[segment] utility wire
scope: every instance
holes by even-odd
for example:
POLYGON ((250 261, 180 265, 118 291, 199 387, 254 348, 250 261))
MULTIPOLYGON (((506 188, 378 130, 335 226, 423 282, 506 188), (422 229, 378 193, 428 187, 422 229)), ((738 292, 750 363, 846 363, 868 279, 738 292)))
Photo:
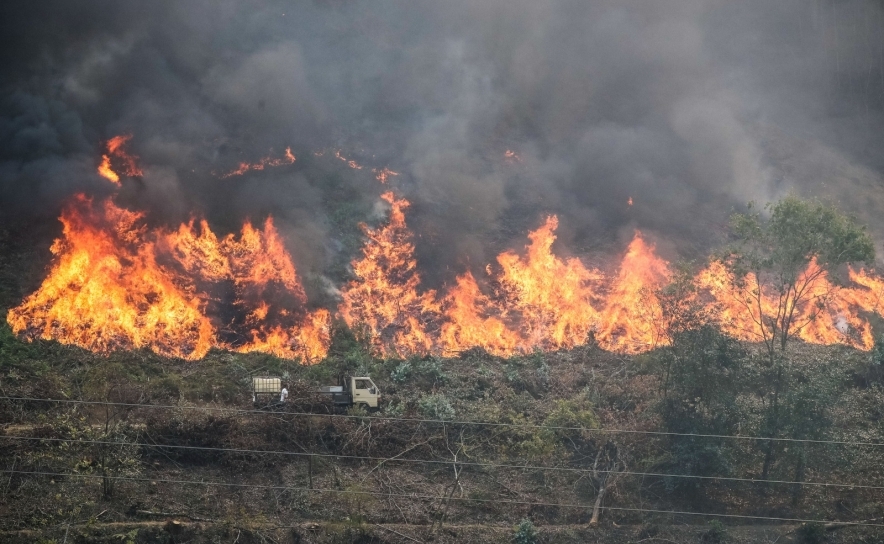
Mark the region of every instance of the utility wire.
MULTIPOLYGON (((143 478, 89 474, 57 473, 49 472, 0 470, 0 473, 37 476, 90 478, 142 482, 151 482, 190 485, 199 485, 277 490, 366 495, 381 497, 397 497, 426 500, 455 500, 459 501, 531 506, 543 506, 565 508, 591 509, 592 506, 568 503, 554 503, 510 500, 502 499, 484 499, 464 497, 426 495, 318 488, 314 489, 299 487, 275 485, 246 484, 222 482, 143 478)), ((861 521, 845 521, 774 517, 696 512, 605 506, 599 506, 601 510, 636 512, 658 514, 700 516, 720 518, 798 523, 813 523, 826 524, 833 523, 847 526, 884 527, 884 524, 861 521)))
POLYGON ((884 442, 867 442, 766 437, 743 435, 732 435, 654 431, 619 429, 598 429, 576 426, 558 426, 531 424, 450 420, 342 414, 326 414, 286 411, 260 410, 249 410, 232 408, 145 404, 135 403, 120 403, 104 401, 89 401, 70 399, 49 399, 21 397, 0 396, 0 400, 26 401, 31 402, 49 402, 71 404, 82 404, 106 406, 118 406, 134 408, 173 409, 184 409, 202 411, 214 411, 238 414, 255 414, 300 416, 400 422, 407 423, 433 423, 437 424, 519 428, 546 430, 580 431, 601 434, 627 434, 730 439, 837 445, 884 447, 884 442))
MULTIPOLYGON (((248 449, 182 445, 170 445, 151 443, 125 442, 90 440, 10 436, 0 436, 0 439, 30 441, 76 443, 103 445, 133 446, 140 447, 210 451, 256 454, 265 454, 301 457, 310 457, 344 459, 376 462, 380 464, 391 462, 430 464, 453 464, 465 467, 551 471, 578 473, 590 472, 592 470, 572 467, 553 467, 540 465, 491 463, 444 460, 429 460, 394 457, 356 456, 352 455, 248 449)), ((735 477, 694 475, 610 470, 597 470, 591 472, 619 474, 634 476, 714 480, 768 484, 775 484, 877 490, 884 490, 884 486, 842 483, 812 482, 804 482, 781 480, 765 480, 735 477)))

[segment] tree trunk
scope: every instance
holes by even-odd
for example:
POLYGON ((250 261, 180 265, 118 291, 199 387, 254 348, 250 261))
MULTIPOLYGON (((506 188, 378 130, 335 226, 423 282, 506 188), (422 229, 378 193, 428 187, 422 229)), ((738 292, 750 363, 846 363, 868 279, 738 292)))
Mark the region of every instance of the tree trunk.
POLYGON ((595 502, 591 519, 589 525, 591 527, 597 527, 600 513, 601 504, 607 489, 607 484, 608 476, 606 476, 600 483, 599 491, 595 502))
POLYGON ((768 478, 773 461, 775 444, 779 429, 778 399, 782 385, 782 366, 779 366, 774 386, 774 392, 771 407, 769 435, 770 438, 767 442, 761 480, 767 480, 768 478))

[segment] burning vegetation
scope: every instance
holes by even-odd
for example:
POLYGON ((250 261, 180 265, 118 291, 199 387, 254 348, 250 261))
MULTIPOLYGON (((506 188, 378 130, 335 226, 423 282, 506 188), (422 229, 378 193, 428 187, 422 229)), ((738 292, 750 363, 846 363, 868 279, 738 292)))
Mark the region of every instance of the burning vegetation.
MULTIPOLYGON (((205 220, 193 219, 173 229, 148 227, 143 213, 120 208, 111 198, 98 203, 83 195, 76 195, 62 213, 63 234, 50 248, 56 259, 43 285, 6 316, 14 332, 28 339, 51 339, 101 352, 119 349, 146 348, 167 356, 198 360, 214 347, 240 352, 259 351, 312 363, 325 357, 330 343, 331 309, 311 309, 291 257, 270 216, 260 228, 244 221, 240 233, 218 237, 205 220)), ((529 237, 523 252, 506 250, 478 276, 465 269, 443 293, 422 287, 412 234, 406 223, 407 200, 388 190, 380 196, 390 207, 388 220, 377 227, 361 226, 365 240, 359 257, 351 262, 352 280, 343 287, 336 314, 353 329, 367 334, 377 354, 404 357, 429 353, 451 355, 476 347, 498 356, 573 348, 591 342, 609 351, 637 354, 668 342, 660 326, 664 319, 658 292, 673 277, 667 262, 656 255, 654 246, 637 230, 614 274, 607 274, 575 257, 561 258, 552 251, 559 218, 550 215, 529 237)), ((839 285, 813 260, 797 278, 803 290, 800 302, 788 311, 796 337, 813 344, 846 344, 869 351, 874 343, 868 316, 879 311, 884 281, 865 270, 848 269, 849 285, 839 285)), ((783 310, 777 297, 760 286, 751 272, 735 278, 733 268, 715 260, 695 276, 693 298, 727 334, 744 341, 764 341, 761 322, 783 310)), ((128 176, 142 175, 135 158, 123 149, 131 134, 110 139, 99 173, 119 185, 119 176, 113 167, 128 176)), ((283 157, 244 164, 224 177, 296 161, 290 148, 283 157)), ((374 172, 382 183, 399 174, 386 168, 374 172)), ((348 162, 338 151, 334 157, 348 162)))
POLYGON ((28 338, 52 339, 97 351, 146 348, 167 356, 198 360, 214 346, 237 351, 265 351, 279 356, 314 361, 324 356, 328 341, 328 311, 307 312, 306 298, 293 264, 270 217, 259 230, 246 221, 238 238, 232 234, 219 239, 204 221, 192 221, 175 231, 148 228, 141 213, 120 208, 110 198, 97 204, 84 195, 77 195, 62 213, 63 235, 51 247, 57 259, 40 288, 6 316, 14 331, 28 338))
POLYGON ((221 175, 221 179, 225 179, 230 177, 242 175, 251 170, 263 170, 268 167, 275 167, 292 164, 297 160, 291 151, 291 148, 286 148, 282 157, 275 158, 271 156, 263 157, 258 161, 253 163, 245 162, 241 162, 237 168, 221 175))

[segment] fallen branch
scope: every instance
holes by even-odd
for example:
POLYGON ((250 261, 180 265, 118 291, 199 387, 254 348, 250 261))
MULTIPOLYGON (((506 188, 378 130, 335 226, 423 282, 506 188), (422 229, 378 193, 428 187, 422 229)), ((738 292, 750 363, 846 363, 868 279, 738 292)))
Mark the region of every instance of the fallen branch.
POLYGON ((372 524, 375 526, 391 532, 409 540, 423 544, 423 542, 412 537, 399 532, 390 528, 377 524, 372 524))
POLYGON ((184 513, 174 512, 159 512, 144 510, 135 510, 136 515, 159 517, 180 517, 189 519, 193 521, 206 522, 210 522, 214 523, 219 520, 199 517, 184 513))

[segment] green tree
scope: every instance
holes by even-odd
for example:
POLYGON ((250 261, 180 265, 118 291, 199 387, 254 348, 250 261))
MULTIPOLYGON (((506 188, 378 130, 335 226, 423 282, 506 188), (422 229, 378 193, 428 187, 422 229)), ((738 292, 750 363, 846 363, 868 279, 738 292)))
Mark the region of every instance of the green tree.
MULTIPOLYGON (((736 432, 743 417, 737 399, 745 383, 747 353, 738 342, 722 333, 715 325, 709 309, 698 296, 694 267, 689 262, 676 265, 671 282, 657 293, 661 308, 661 332, 667 343, 654 354, 661 369, 661 398, 658 407, 666 431, 682 435, 705 434, 729 435, 736 432)), ((732 457, 731 445, 721 439, 692 436, 670 436, 668 470, 680 474, 703 475, 731 473, 732 457)), ((666 486, 677 486, 692 493, 697 493, 705 482, 699 479, 680 480, 671 479, 666 486)))
POLYGON ((793 369, 788 389, 783 393, 783 430, 788 437, 799 441, 790 444, 787 455, 794 467, 792 478, 796 483, 792 485, 792 505, 797 507, 802 497, 809 448, 820 447, 800 441, 806 440, 826 440, 833 425, 830 407, 836 404, 839 390, 847 377, 839 364, 829 361, 800 369, 793 369))
POLYGON ((830 293, 820 288, 824 276, 845 263, 873 261, 874 257, 873 243, 865 228, 831 206, 790 196, 765 207, 767 214, 754 211, 751 204, 748 214, 735 214, 731 220, 736 242, 722 254, 722 261, 728 270, 738 301, 744 305, 754 321, 754 331, 765 348, 769 376, 766 382, 770 385, 763 432, 771 438, 765 443, 762 479, 768 479, 774 456, 775 441, 781 430, 780 398, 785 385, 787 357, 786 350, 792 337, 811 322, 825 309, 830 293), (818 267, 808 267, 814 261, 818 267))
MULTIPOLYGON (((747 354, 737 341, 723 334, 712 325, 707 324, 695 329, 680 331, 673 335, 670 345, 659 354, 669 369, 670 383, 659 405, 666 432, 679 433, 669 438, 669 470, 676 473, 702 476, 727 475, 732 471, 732 445, 720 438, 684 435, 731 435, 738 432, 740 423, 744 418, 737 399, 743 386, 747 354)), ((668 486, 676 484, 693 493, 699 491, 705 481, 696 479, 667 482, 668 486)))

